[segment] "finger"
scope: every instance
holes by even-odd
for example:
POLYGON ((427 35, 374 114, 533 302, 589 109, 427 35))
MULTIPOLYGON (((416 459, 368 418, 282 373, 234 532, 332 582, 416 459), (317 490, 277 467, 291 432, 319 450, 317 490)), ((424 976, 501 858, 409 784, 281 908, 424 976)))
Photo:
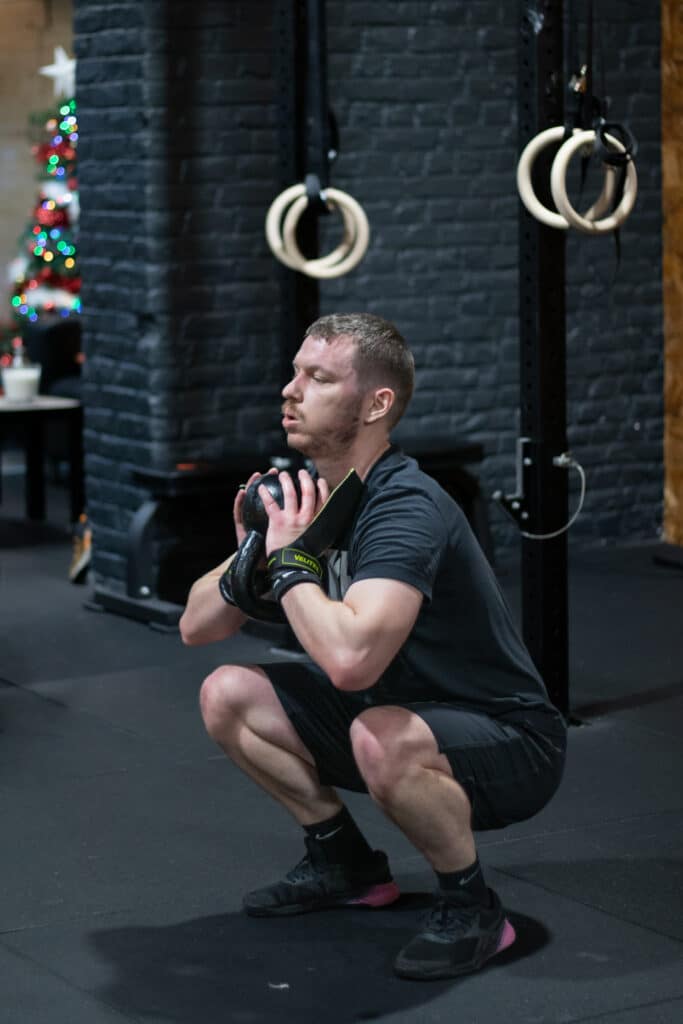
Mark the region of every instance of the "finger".
POLYGON ((252 483, 263 474, 257 471, 250 475, 246 483, 239 486, 233 505, 233 515, 236 521, 241 524, 242 520, 242 508, 245 498, 247 490, 252 483))
POLYGON ((309 473, 305 469, 300 469, 298 475, 301 491, 301 500, 299 509, 302 519, 308 522, 312 519, 315 513, 317 494, 315 485, 309 473))
POLYGON ((299 510, 299 503, 298 498, 293 481, 290 475, 287 471, 283 471, 278 475, 282 490, 284 509, 291 513, 296 514, 299 510))
POLYGON ((261 484, 258 488, 258 494, 262 501, 266 513, 270 519, 272 513, 281 510, 279 505, 265 485, 261 484))
POLYGON ((264 475, 260 471, 256 471, 251 474, 246 482, 239 485, 239 491, 246 491, 253 482, 260 477, 264 475))

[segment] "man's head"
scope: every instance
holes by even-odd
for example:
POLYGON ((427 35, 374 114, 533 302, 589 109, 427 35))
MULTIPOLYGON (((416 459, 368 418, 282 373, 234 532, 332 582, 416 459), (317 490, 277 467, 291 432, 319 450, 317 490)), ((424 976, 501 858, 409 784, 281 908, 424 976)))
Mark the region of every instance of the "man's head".
POLYGON ((364 314, 336 314, 320 318, 309 327, 293 362, 293 377, 283 390, 283 424, 290 446, 315 459, 337 459, 344 453, 358 455, 358 446, 371 448, 387 436, 404 411, 413 390, 414 367, 413 358, 402 337, 390 323, 377 316, 364 314))
POLYGON ((316 320, 307 330, 305 337, 319 337, 329 342, 337 338, 346 337, 353 343, 353 364, 356 372, 359 391, 363 393, 375 388, 385 387, 391 389, 394 395, 392 404, 386 415, 386 423, 389 430, 400 420, 411 398, 414 387, 414 359, 405 341, 393 324, 379 316, 367 313, 328 314, 316 320))

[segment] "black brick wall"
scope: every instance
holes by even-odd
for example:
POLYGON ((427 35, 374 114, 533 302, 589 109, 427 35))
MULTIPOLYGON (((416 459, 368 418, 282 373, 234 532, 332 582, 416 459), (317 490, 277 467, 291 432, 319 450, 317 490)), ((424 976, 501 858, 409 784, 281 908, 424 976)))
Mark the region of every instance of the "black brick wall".
MULTIPOLYGON (((130 482, 129 464, 166 466, 189 459, 221 457, 256 440, 267 452, 278 420, 278 271, 263 239, 264 214, 279 188, 276 84, 273 80, 273 4, 264 0, 165 2, 76 0, 75 31, 80 122, 81 252, 87 365, 84 379, 89 510, 95 527, 96 576, 114 588, 123 587, 125 530, 142 494, 130 482)), ((440 432, 483 442, 487 456, 480 470, 484 491, 513 489, 517 396, 517 315, 516 76, 517 4, 491 0, 426 0, 419 2, 328 0, 329 96, 339 122, 342 148, 332 182, 360 199, 371 221, 372 237, 368 256, 352 275, 321 284, 321 311, 367 309, 394 319, 416 351, 419 387, 406 421, 415 433, 440 432)), ((639 201, 622 237, 623 255, 615 284, 613 242, 572 236, 568 246, 568 418, 571 449, 587 470, 589 490, 584 514, 571 533, 575 542, 594 542, 655 536, 660 526, 662 477, 659 82, 659 9, 631 0, 603 3, 607 83, 615 118, 627 120, 639 140, 639 201)), ((492 517, 499 549, 516 545, 515 531, 494 507, 492 517)))

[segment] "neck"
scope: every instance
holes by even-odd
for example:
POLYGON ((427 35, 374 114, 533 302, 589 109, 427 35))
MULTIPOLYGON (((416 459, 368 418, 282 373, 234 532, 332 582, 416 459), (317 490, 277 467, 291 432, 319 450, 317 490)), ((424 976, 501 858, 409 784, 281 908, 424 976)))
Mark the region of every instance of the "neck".
POLYGON ((328 458, 324 457, 315 460, 316 468, 320 476, 326 480, 331 489, 335 488, 344 478, 351 469, 355 470, 362 480, 366 478, 372 467, 391 445, 387 438, 382 438, 370 446, 364 446, 361 450, 352 449, 336 458, 328 458))

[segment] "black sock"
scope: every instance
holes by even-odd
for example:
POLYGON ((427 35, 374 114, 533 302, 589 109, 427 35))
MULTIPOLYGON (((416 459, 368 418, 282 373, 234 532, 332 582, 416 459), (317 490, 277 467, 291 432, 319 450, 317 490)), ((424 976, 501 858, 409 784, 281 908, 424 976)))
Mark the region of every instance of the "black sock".
POLYGON ((436 872, 440 889, 449 892, 456 892, 465 894, 477 903, 488 905, 490 901, 489 895, 478 858, 472 864, 463 870, 445 873, 436 872))
POLYGON ((314 839, 320 847, 329 863, 348 864, 365 862, 371 858, 372 850, 347 809, 343 807, 341 811, 329 819, 303 827, 309 838, 314 839))

